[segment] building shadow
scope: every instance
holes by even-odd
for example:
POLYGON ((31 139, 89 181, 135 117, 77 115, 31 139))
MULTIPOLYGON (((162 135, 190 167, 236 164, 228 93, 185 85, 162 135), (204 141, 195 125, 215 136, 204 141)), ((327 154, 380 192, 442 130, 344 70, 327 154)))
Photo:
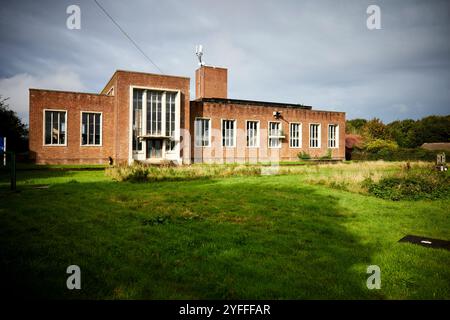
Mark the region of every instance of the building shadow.
POLYGON ((313 187, 281 183, 269 177, 251 177, 244 179, 234 179, 141 183, 127 183, 107 182, 58 184, 47 190, 28 189, 16 195, 9 196, 1 211, 0 220, 2 261, 1 268, 6 281, 5 288, 12 296, 32 298, 115 298, 172 299, 356 299, 384 298, 380 293, 366 288, 366 269, 376 248, 364 243, 344 226, 354 214, 339 204, 339 198, 313 187), (83 289, 77 292, 66 289, 66 267, 72 264, 79 264, 83 272, 83 289))

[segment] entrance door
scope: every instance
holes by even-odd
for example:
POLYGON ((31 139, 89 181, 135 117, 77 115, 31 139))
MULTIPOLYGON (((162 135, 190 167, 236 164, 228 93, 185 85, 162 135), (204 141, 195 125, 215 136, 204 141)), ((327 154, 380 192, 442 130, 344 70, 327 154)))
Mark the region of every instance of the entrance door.
POLYGON ((162 158, 162 140, 160 139, 149 139, 147 142, 147 153, 146 157, 149 159, 158 158, 162 158))

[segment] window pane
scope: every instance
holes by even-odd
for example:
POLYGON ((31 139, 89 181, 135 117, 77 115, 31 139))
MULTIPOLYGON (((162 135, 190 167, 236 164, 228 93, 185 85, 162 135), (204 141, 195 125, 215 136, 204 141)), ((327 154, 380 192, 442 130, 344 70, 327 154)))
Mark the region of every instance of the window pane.
POLYGON ((100 145, 101 126, 100 123, 101 118, 101 114, 95 114, 95 140, 94 142, 96 145, 100 145))
POLYGON ((247 146, 252 147, 256 147, 258 142, 257 141, 257 135, 258 137, 257 129, 258 123, 255 121, 248 121, 247 124, 247 146))
POLYGON ((223 120, 222 123, 222 146, 229 147, 233 147, 234 145, 235 127, 234 123, 236 122, 233 120, 223 120))
POLYGON ((158 98, 157 105, 157 130, 156 134, 159 135, 161 134, 162 120, 162 107, 161 94, 157 94, 157 100, 158 98))
POLYGON ((87 115, 86 113, 82 113, 82 127, 81 131, 82 137, 82 143, 83 145, 87 144, 87 115))
POLYGON ((143 90, 140 90, 134 89, 133 94, 133 150, 137 151, 141 151, 142 149, 142 143, 138 137, 138 136, 142 135, 142 108, 143 90))
POLYGON ((52 116, 52 144, 58 144, 59 136, 59 124, 58 126, 59 118, 59 113, 57 112, 51 112, 52 116))
POLYGON ((52 129, 51 116, 51 112, 47 111, 45 111, 45 144, 51 144, 51 133, 52 129))
POLYGON ((65 144, 66 128, 66 113, 64 112, 59 112, 59 122, 60 120, 59 127, 59 131, 60 135, 59 136, 59 143, 61 144, 65 144))
POLYGON ((194 127, 195 133, 195 145, 198 146, 208 146, 210 145, 209 136, 209 119, 196 119, 195 124, 195 129, 194 127))

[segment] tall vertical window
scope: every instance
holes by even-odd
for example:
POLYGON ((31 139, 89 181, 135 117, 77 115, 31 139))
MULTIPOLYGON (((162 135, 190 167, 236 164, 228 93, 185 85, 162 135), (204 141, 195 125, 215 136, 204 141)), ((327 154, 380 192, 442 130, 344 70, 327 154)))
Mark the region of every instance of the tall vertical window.
POLYGON ((165 128, 166 132, 165 135, 172 138, 166 142, 166 151, 171 151, 174 149, 175 145, 176 142, 174 141, 175 135, 175 115, 176 93, 167 93, 166 96, 165 120, 165 128))
POLYGON ((291 123, 290 126, 290 147, 293 148, 300 148, 301 146, 301 124, 299 123, 291 123))
POLYGON ((281 124, 278 122, 269 122, 268 139, 269 148, 280 148, 281 146, 282 133, 281 128, 281 124))
POLYGON ((152 135, 162 135, 161 129, 162 123, 162 93, 154 91, 147 91, 147 134, 152 135))
POLYGON ((320 148, 320 124, 310 124, 310 141, 309 146, 312 148, 320 148))
POLYGON ((66 111, 55 111, 45 110, 45 145, 66 145, 66 111))
POLYGON ((259 145, 259 122, 257 121, 247 121, 246 130, 247 128, 247 147, 258 147, 259 145))
POLYGON ((195 139, 195 146, 200 147, 206 147, 210 146, 210 119, 198 118, 195 121, 194 129, 195 139))
POLYGON ((235 120, 222 120, 222 146, 227 147, 234 147, 235 138, 236 132, 235 124, 235 120))
POLYGON ((82 112, 81 136, 81 145, 101 145, 101 113, 82 112))
POLYGON ((330 124, 328 127, 328 147, 331 148, 337 148, 338 146, 338 125, 334 124, 330 124))
POLYGON ((142 151, 142 141, 138 137, 142 135, 143 101, 143 90, 134 89, 133 92, 133 151, 142 151))

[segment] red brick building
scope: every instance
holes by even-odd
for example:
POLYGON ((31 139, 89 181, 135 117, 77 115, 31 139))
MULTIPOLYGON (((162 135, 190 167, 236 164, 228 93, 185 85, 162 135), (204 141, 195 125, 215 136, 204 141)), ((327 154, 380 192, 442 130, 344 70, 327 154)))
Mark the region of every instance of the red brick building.
POLYGON ((30 89, 29 132, 31 157, 39 164, 78 163, 107 163, 110 157, 117 163, 172 161, 176 163, 209 162, 246 162, 296 160, 299 152, 305 152, 316 158, 329 154, 335 159, 345 159, 345 113, 315 110, 306 105, 227 99, 227 69, 205 66, 201 66, 196 72, 196 100, 189 101, 190 78, 117 70, 99 94, 30 89))

